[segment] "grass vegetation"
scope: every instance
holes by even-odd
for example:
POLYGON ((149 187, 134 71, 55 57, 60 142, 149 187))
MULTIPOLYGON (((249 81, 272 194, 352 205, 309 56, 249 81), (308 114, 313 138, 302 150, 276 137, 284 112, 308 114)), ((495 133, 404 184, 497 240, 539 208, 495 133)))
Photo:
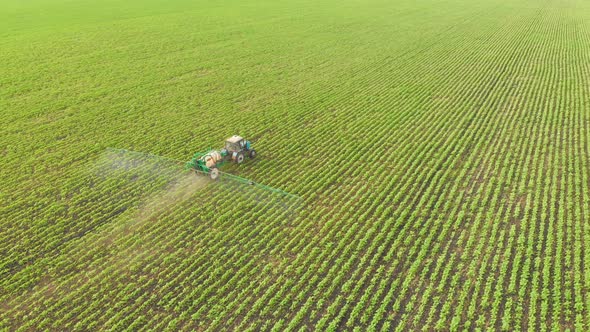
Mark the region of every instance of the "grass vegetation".
POLYGON ((590 151, 590 3, 582 0, 395 0, 168 1, 6 0, 0 4, 0 194, 0 329, 246 330, 323 330, 590 329, 590 226, 590 151), (224 170, 301 196, 303 204, 288 202, 257 189, 185 178, 173 164, 151 157, 132 159, 105 149, 115 147, 184 160, 236 133, 254 141, 259 158, 224 170))

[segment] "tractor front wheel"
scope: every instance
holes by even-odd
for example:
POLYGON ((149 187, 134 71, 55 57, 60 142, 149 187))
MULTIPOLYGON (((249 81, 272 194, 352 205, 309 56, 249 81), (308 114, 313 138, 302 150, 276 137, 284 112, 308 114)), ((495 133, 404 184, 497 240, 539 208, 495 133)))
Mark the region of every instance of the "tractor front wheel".
POLYGON ((209 175, 212 180, 217 180, 219 176, 219 172, 218 168, 211 168, 209 172, 209 175))
POLYGON ((256 157, 256 151, 253 149, 252 148, 249 152, 249 156, 252 160, 253 159, 256 157))
POLYGON ((237 153, 237 154, 235 159, 237 164, 241 164, 244 160, 244 154, 241 152, 237 153))

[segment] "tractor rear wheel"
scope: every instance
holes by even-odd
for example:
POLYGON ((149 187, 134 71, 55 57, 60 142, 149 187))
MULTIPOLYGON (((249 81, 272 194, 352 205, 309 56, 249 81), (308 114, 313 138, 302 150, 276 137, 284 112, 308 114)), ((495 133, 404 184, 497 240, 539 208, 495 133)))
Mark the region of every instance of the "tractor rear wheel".
POLYGON ((241 164, 244 160, 244 154, 242 152, 238 152, 240 153, 237 153, 236 158, 236 162, 237 164, 241 164))
POLYGON ((256 157, 256 151, 253 149, 252 148, 249 152, 249 156, 252 160, 253 159, 256 157))
POLYGON ((217 180, 219 176, 219 172, 218 168, 211 168, 209 172, 209 175, 212 180, 217 180))

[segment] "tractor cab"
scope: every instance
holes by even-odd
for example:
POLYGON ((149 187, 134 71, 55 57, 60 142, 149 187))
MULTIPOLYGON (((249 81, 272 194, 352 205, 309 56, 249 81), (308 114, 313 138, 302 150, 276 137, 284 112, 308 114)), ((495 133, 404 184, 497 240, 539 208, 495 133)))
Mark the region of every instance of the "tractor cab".
POLYGON ((226 140, 225 143, 225 149, 229 152, 231 153, 236 152, 241 152, 241 151, 246 149, 246 143, 244 139, 240 136, 234 135, 226 140))
POLYGON ((244 160, 245 154, 251 158, 255 158, 256 154, 255 150, 251 148, 251 142, 242 138, 243 137, 235 135, 225 140, 224 150, 222 153, 232 160, 239 164, 244 160))

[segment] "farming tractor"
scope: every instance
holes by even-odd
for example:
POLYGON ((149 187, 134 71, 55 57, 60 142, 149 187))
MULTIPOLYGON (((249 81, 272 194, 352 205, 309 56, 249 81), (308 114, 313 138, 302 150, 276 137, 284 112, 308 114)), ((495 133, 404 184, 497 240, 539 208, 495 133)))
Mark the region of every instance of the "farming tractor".
POLYGON ((243 162, 246 155, 253 159, 256 155, 256 151, 251 148, 251 142, 239 136, 235 135, 225 140, 225 147, 218 151, 216 150, 210 150, 203 153, 199 152, 195 154, 190 162, 187 162, 186 167, 191 168, 209 175, 211 179, 216 180, 219 176, 219 167, 226 162, 230 161, 239 164, 243 162))

